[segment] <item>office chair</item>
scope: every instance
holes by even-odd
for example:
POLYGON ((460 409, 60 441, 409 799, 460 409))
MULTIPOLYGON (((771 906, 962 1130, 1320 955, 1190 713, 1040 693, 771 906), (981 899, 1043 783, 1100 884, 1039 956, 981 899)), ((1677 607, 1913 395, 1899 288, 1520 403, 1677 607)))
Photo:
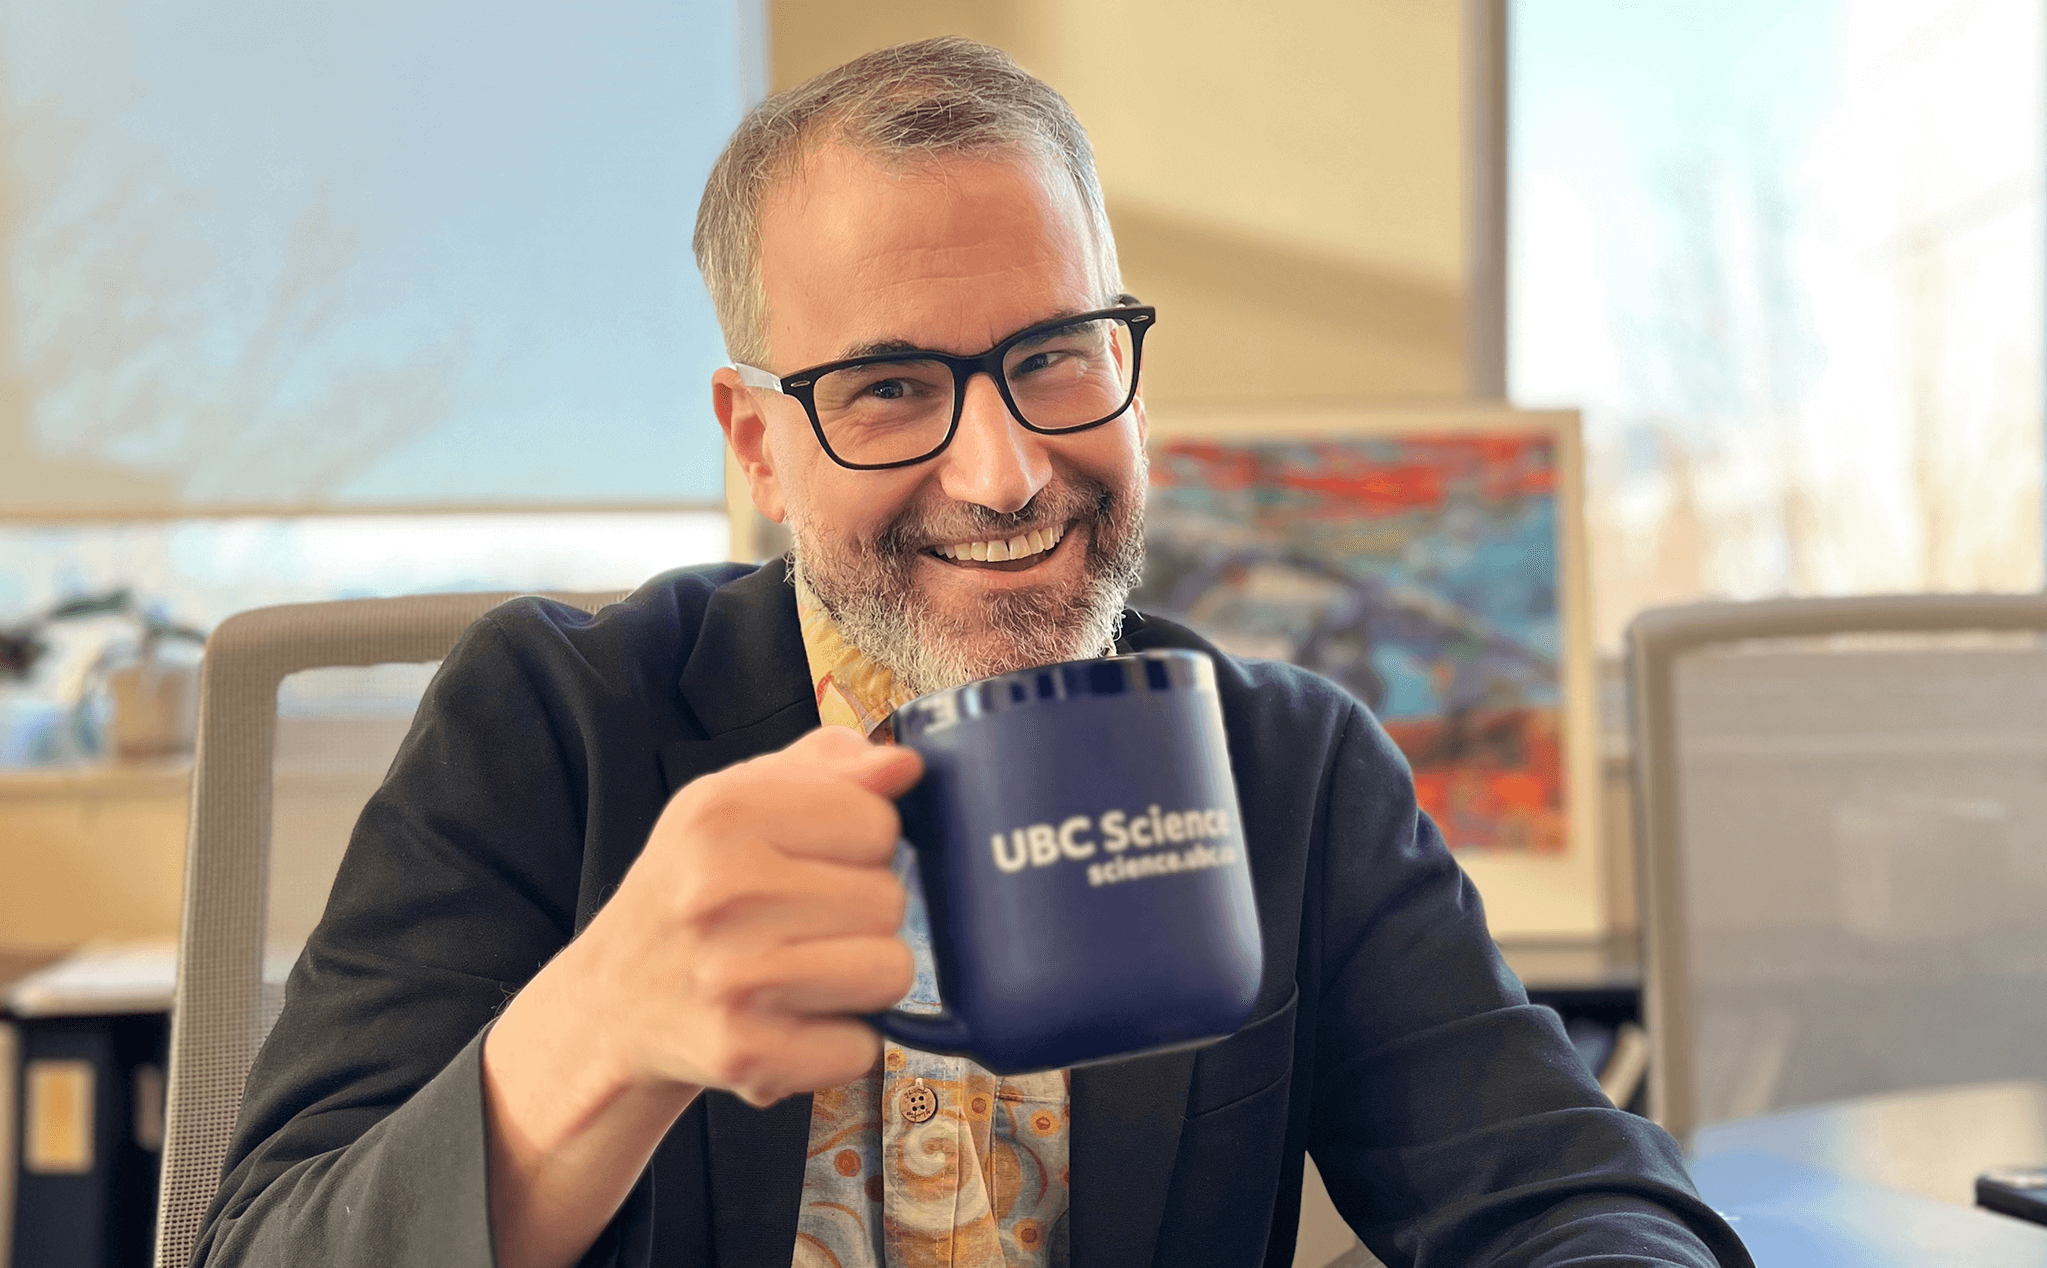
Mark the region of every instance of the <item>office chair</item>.
POLYGON ((1652 1039, 1651 1114, 1688 1145, 1699 1126, 1837 1098, 1992 1079, 2047 1078, 2047 639, 2047 594, 1871 597, 1706 604, 1644 612, 1627 631, 1646 956, 1645 1010, 1652 1039))
MULTIPOLYGON (((513 595, 478 593, 288 605, 243 612, 222 623, 208 640, 202 668, 200 724, 193 780, 155 1261, 159 1268, 185 1268, 216 1187, 249 1069, 283 1003, 283 981, 323 908, 354 820, 390 765, 433 670, 473 620, 513 595)), ((622 593, 550 596, 591 613, 622 593)))

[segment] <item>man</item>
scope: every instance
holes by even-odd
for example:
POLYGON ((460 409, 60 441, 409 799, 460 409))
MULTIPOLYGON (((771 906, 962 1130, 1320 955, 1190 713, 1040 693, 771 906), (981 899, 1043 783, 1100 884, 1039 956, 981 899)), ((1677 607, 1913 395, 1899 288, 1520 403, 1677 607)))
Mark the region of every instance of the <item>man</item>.
POLYGON ((1061 98, 991 49, 947 39, 872 54, 764 104, 743 123, 709 182, 696 245, 736 365, 714 376, 714 406, 762 513, 791 526, 793 566, 675 573, 593 618, 532 600, 506 606, 473 628, 442 670, 383 790, 370 802, 257 1068, 198 1260, 208 1264, 633 1265, 1282 1265, 1290 1262, 1304 1151, 1312 1146, 1339 1207, 1391 1264, 1746 1263, 1731 1233, 1692 1195, 1669 1137, 1604 1102, 1548 1013, 1529 1007, 1486 935, 1476 898, 1415 803, 1403 763, 1366 712, 1330 685, 1288 667, 1221 660, 1219 674, 1265 938, 1266 978, 1251 1022, 1213 1047, 1002 1080, 963 1061, 886 1046, 855 1016, 904 998, 918 967, 899 936, 906 896, 888 867, 899 825, 890 800, 919 778, 916 755, 887 745, 880 719, 909 695, 998 671, 1122 649, 1205 645, 1183 629, 1123 615, 1141 556, 1145 414, 1137 386, 1148 311, 1124 298, 1086 139, 1061 98))

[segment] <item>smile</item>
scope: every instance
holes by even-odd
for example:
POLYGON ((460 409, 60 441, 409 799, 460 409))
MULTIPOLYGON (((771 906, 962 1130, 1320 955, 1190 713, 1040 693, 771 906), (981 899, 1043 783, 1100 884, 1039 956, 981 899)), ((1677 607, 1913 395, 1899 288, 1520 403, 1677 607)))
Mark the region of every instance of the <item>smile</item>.
POLYGON ((1054 549, 1064 537, 1068 526, 1061 525, 1032 531, 1013 538, 936 545, 930 548, 931 553, 954 564, 1010 564, 1008 570, 1033 566, 1054 549))

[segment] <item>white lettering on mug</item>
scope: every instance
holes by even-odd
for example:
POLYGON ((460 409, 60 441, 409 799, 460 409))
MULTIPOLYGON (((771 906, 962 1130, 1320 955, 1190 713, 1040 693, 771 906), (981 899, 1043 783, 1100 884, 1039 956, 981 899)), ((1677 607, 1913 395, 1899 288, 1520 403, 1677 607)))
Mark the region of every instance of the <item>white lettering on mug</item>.
POLYGON ((1018 830, 1008 834, 1014 844, 1014 854, 1006 853, 1004 847, 1004 834, 998 832, 992 835, 992 845, 994 861, 1000 870, 1011 873, 1021 870, 1027 863, 1028 859, 1022 831, 1018 830))
POLYGON ((1120 856, 1105 862, 1090 864, 1087 869, 1088 884, 1094 887, 1148 877, 1202 870, 1231 865, 1239 856, 1234 846, 1194 845, 1178 851, 1168 850, 1141 856, 1120 856))
POLYGON ((1034 866, 1042 867, 1056 862, 1059 856, 1057 837, 1051 825, 1041 823, 1030 825, 1026 832, 1031 861, 1034 866))
POLYGON ((991 835, 992 858, 1000 871, 1008 873, 1050 866, 1064 859, 1087 860, 1102 852, 1119 857, 1088 866, 1090 885, 1219 866, 1238 857, 1228 844, 1219 849, 1198 842, 1230 836, 1228 812, 1218 808, 1164 812, 1155 804, 1135 816, 1121 809, 1105 811, 1097 821, 1086 815, 1073 815, 1054 825, 1046 821, 991 835), (1131 844, 1143 849, 1183 842, 1197 842, 1185 849, 1161 851, 1143 858, 1121 857, 1131 844), (1099 830, 1099 842, 1091 834, 1099 830))

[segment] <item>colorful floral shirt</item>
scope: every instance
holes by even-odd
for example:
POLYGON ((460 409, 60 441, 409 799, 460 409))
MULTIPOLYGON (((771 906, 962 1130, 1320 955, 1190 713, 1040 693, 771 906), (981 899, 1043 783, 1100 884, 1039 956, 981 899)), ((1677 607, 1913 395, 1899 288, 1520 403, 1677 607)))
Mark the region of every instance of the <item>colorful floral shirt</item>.
MULTIPOLYGON (((934 1055, 886 1042, 881 1061, 860 1080, 815 1093, 793 1268, 1064 1268, 1068 1261, 1069 1079, 1065 1070, 1006 1077, 990 1073, 964 1058, 934 1055)), ((889 674, 845 642, 815 599, 799 584, 798 605, 804 644, 822 723, 852 727, 881 743, 891 742, 884 720, 909 697, 889 674)), ((916 981, 902 1008, 933 1011, 939 1006, 926 919, 915 884, 903 933, 916 957, 916 981)), ((912 879, 915 866, 905 850, 898 855, 897 874, 912 879)))

